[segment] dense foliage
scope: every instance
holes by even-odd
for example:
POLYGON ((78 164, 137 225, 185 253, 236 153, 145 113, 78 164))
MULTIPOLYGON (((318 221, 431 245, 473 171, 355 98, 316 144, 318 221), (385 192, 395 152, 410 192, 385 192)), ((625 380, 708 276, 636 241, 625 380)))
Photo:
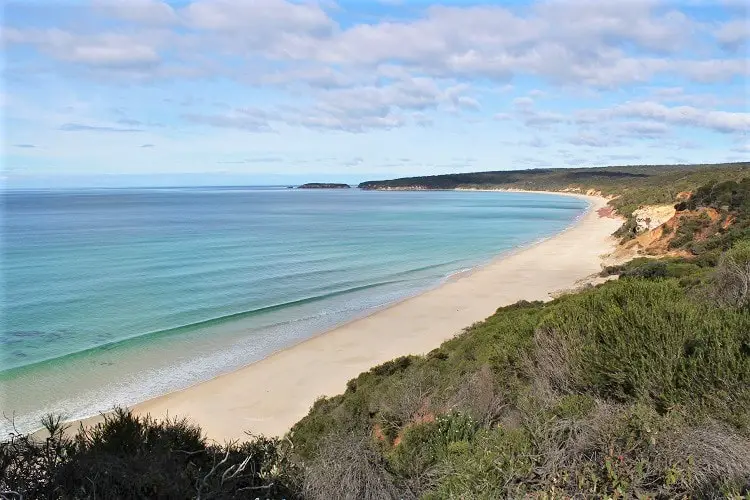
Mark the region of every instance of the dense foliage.
POLYGON ((750 239, 750 177, 737 182, 733 181, 712 182, 698 188, 689 199, 675 205, 678 212, 678 224, 674 237, 670 243, 670 248, 684 248, 696 255, 712 255, 714 259, 718 259, 720 253, 731 247, 735 242, 750 239))
POLYGON ((207 442, 197 427, 183 420, 158 422, 119 410, 98 426, 68 439, 54 418, 45 423, 51 436, 43 441, 20 435, 0 445, 0 492, 4 498, 301 498, 404 499, 537 497, 650 498, 739 498, 750 493, 750 180, 707 182, 677 207, 682 220, 671 236, 690 235, 678 247, 691 250, 685 256, 656 259, 641 258, 603 270, 603 275, 619 275, 619 279, 547 302, 521 302, 504 308, 424 356, 408 356, 389 361, 351 380, 343 394, 319 400, 283 440, 251 437, 243 444, 218 445, 207 442), (688 222, 709 210, 710 222, 695 229, 688 222))
POLYGON ((138 417, 125 410, 117 409, 95 427, 81 430, 71 439, 58 418, 48 418, 44 423, 48 436, 43 439, 25 435, 17 435, 0 445, 0 498, 14 499, 133 498, 205 499, 254 498, 296 498, 294 491, 298 490, 291 477, 295 467, 286 461, 282 443, 276 439, 253 437, 240 444, 219 445, 210 443, 202 436, 200 428, 183 419, 156 421, 148 417, 138 417))
MULTIPOLYGON (((502 310, 426 356, 402 358, 371 370, 351 382, 345 394, 318 402, 309 415, 294 427, 291 437, 307 466, 305 482, 317 498, 338 497, 345 491, 338 477, 328 474, 328 451, 369 438, 371 461, 348 466, 367 469, 356 474, 379 474, 399 498, 486 498, 517 497, 532 493, 550 497, 583 494, 601 497, 647 495, 672 497, 682 495, 716 497, 747 492, 750 487, 750 319, 747 309, 723 306, 695 290, 691 297, 677 279, 647 272, 544 304, 519 304, 502 310)), ((391 498, 371 490, 361 497, 391 498)), ((715 284, 709 280, 700 291, 710 292, 715 284)))

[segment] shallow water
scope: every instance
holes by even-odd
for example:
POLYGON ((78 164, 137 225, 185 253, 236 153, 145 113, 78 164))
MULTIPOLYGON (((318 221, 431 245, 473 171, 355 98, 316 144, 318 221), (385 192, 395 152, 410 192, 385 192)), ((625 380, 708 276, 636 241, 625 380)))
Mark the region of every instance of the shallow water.
MULTIPOLYGON (((332 327, 439 284, 449 276, 487 261, 493 256, 559 232, 583 212, 587 203, 576 198, 538 194, 486 192, 378 192, 353 190, 296 190, 265 188, 179 188, 159 189, 4 192, 2 329, 0 333, 0 410, 14 419, 20 431, 35 428, 40 416, 50 411, 78 418, 121 404, 130 404, 228 372, 332 327)), ((0 433, 8 433, 9 423, 2 422, 0 433)))

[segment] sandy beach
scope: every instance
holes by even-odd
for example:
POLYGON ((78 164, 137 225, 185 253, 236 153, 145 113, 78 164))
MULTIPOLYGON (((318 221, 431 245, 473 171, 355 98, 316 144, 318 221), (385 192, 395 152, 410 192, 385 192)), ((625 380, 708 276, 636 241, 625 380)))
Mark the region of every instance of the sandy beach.
MULTIPOLYGON (((604 257, 613 250, 616 241, 610 236, 621 224, 620 220, 599 215, 596 211, 606 206, 607 200, 599 197, 577 195, 590 201, 590 208, 576 223, 565 231, 532 246, 498 258, 490 264, 451 280, 439 287, 347 324, 274 354, 263 360, 217 378, 139 404, 133 409, 138 413, 156 416, 187 416, 201 426, 209 438, 220 442, 244 438, 246 431, 270 436, 283 434, 308 412, 315 400, 322 396, 332 396, 343 392, 347 381, 374 366, 402 355, 426 353, 460 332, 464 328, 493 314, 497 308, 521 300, 548 300, 557 292, 574 287, 581 280, 600 271, 604 257)), ((101 417, 85 420, 89 424, 101 417)))

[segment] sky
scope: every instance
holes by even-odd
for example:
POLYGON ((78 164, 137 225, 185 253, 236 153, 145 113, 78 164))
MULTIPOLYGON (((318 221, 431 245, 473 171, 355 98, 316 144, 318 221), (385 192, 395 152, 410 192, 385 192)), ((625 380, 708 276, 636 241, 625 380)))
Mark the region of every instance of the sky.
POLYGON ((738 161, 750 159, 748 7, 740 0, 665 2, 659 0, 495 2, 380 0, 119 0, 63 1, 5 1, 2 16, 2 181, 6 187, 271 184, 329 181, 354 182, 414 175, 525 168, 738 161))

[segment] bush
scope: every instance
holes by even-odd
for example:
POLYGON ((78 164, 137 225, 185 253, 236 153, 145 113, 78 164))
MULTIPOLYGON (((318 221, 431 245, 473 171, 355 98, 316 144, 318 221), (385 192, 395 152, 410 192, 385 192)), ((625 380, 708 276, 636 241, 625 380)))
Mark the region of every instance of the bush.
POLYGON ((750 241, 743 241, 736 244, 721 257, 716 270, 714 280, 714 296, 718 303, 725 306, 741 309, 750 308, 750 241))
POLYGON ((700 266, 698 262, 694 260, 689 260, 682 258, 662 258, 658 259, 644 258, 636 258, 624 264, 612 266, 607 266, 601 273, 602 276, 618 275, 623 278, 639 278, 650 279, 673 278, 683 278, 700 272, 700 266))
POLYGON ((674 237, 669 241, 669 248, 674 249, 684 247, 694 241, 696 234, 703 226, 703 222, 697 217, 688 215, 684 215, 678 218, 678 225, 676 229, 674 237))
POLYGON ((296 498, 296 469, 288 460, 287 451, 277 439, 254 437, 242 444, 208 445, 199 428, 183 419, 172 419, 158 422, 148 417, 139 417, 124 409, 116 409, 112 414, 106 415, 103 422, 89 429, 82 429, 72 438, 67 438, 59 419, 47 418, 46 425, 49 435, 43 442, 28 436, 14 436, 11 440, 0 445, 0 491, 16 491, 19 498, 163 498, 167 499, 208 498, 216 499, 261 496, 296 498))
POLYGON ((739 495, 747 488, 750 475, 750 441, 724 426, 709 424, 698 427, 688 425, 680 415, 671 413, 661 415, 649 406, 640 404, 625 406, 604 404, 599 406, 573 427, 569 427, 569 437, 552 435, 553 447, 558 449, 559 462, 551 463, 549 458, 555 454, 547 454, 537 469, 545 472, 538 488, 547 491, 561 490, 569 495, 581 495, 601 497, 655 497, 660 498, 693 497, 739 495))
POLYGON ((524 429, 508 429, 499 427, 478 432, 470 445, 452 447, 445 459, 438 467, 440 476, 435 487, 423 496, 427 499, 458 498, 520 498, 529 487, 525 483, 532 484, 533 477, 534 453, 533 444, 530 436, 524 429))
POLYGON ((394 476, 388 471, 383 457, 373 449, 370 439, 367 435, 346 434, 332 435, 323 440, 315 459, 309 462, 305 469, 303 491, 306 498, 323 500, 334 499, 378 500, 405 499, 413 498, 409 491, 400 488, 396 485, 394 476))
POLYGON ((612 283, 596 290, 572 296, 555 308, 542 320, 536 334, 539 364, 548 367, 537 374, 549 376, 551 386, 564 391, 585 392, 616 401, 629 401, 649 399, 661 405, 692 404, 702 399, 720 403, 730 411, 739 412, 735 404, 750 404, 747 389, 750 385, 750 359, 745 346, 750 338, 750 315, 713 308, 690 301, 674 280, 659 281, 625 280, 612 283), (733 402, 729 394, 742 399, 733 402))

